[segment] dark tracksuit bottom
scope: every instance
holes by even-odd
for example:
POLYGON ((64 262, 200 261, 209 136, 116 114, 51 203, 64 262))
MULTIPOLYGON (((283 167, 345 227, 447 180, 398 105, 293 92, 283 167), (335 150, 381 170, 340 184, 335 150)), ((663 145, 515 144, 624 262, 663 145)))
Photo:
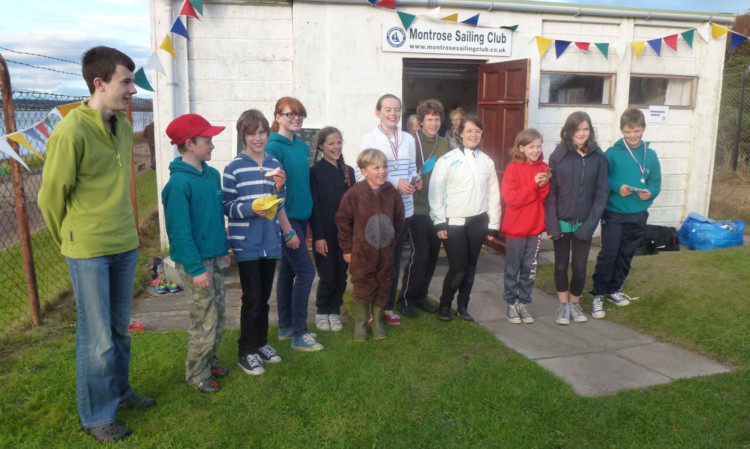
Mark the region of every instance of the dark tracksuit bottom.
POLYGON ((450 305, 457 290, 458 298, 457 302, 459 307, 467 307, 474 280, 477 262, 485 236, 487 235, 489 219, 486 213, 475 216, 466 218, 464 225, 458 226, 448 225, 447 230, 448 237, 444 242, 446 253, 449 263, 449 270, 445 278, 440 302, 441 306, 450 305))
POLYGON ((409 230, 409 237, 412 249, 404 270, 400 298, 408 305, 415 306, 426 300, 430 283, 434 273, 440 249, 440 240, 437 236, 433 223, 428 215, 419 215, 415 214, 412 218, 409 230))
POLYGON ((620 291, 629 273, 632 260, 643 236, 648 217, 648 211, 632 214, 622 214, 605 210, 601 220, 601 249, 598 255, 593 278, 593 287, 590 293, 594 295, 603 295, 610 294, 620 291))
POLYGON ((340 314, 340 309, 343 302, 343 296, 347 286, 347 274, 348 264, 344 261, 342 252, 339 245, 338 239, 335 235, 333 238, 325 237, 328 248, 328 253, 326 257, 316 251, 312 251, 319 279, 316 298, 316 302, 317 314, 325 315, 336 314, 340 314))
POLYGON ((259 348, 267 345, 267 338, 269 323, 268 318, 270 308, 268 304, 272 288, 276 266, 276 258, 262 258, 253 260, 239 261, 238 264, 240 281, 242 289, 240 320, 240 336, 238 340, 238 356, 242 357, 249 354, 256 354, 259 348))
POLYGON ((570 292, 572 296, 580 297, 583 292, 586 280, 587 262, 592 239, 582 241, 572 233, 564 233, 562 237, 553 241, 555 258, 554 277, 557 292, 570 292), (568 278, 568 266, 572 259, 572 274, 569 285, 568 278))
POLYGON ((533 289, 537 266, 537 259, 541 242, 541 235, 537 235, 519 238, 506 238, 505 268, 504 279, 504 288, 503 299, 509 304, 514 304, 517 299, 524 304, 530 304, 532 301, 531 294, 533 289))

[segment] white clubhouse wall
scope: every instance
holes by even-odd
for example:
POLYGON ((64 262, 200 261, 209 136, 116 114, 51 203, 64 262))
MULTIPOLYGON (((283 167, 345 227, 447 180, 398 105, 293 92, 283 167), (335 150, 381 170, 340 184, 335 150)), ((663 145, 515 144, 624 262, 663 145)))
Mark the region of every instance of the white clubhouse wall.
MULTIPOLYGON (((187 19, 190 42, 176 35, 173 40, 178 61, 169 60, 168 77, 156 76, 155 121, 157 137, 157 183, 160 191, 169 177, 168 165, 176 153, 163 132, 169 122, 182 113, 200 113, 212 123, 228 128, 214 139, 216 147, 210 164, 220 170, 234 157, 237 148, 235 122, 243 110, 257 107, 272 121, 273 106, 279 97, 290 95, 301 100, 309 113, 304 128, 319 128, 332 124, 343 131, 345 160, 353 167, 361 136, 377 125, 374 109, 377 98, 384 93, 402 94, 402 61, 404 57, 437 59, 442 56, 381 52, 381 24, 400 25, 396 13, 367 5, 271 2, 236 2, 206 1, 202 20, 187 19)), ((533 36, 592 42, 630 42, 662 37, 698 27, 700 22, 578 16, 500 11, 481 11, 483 23, 498 25, 520 25, 512 36, 512 58, 463 57, 468 60, 505 61, 530 58, 528 126, 538 128, 545 138, 544 150, 547 157, 559 140, 559 131, 567 115, 580 108, 590 113, 600 145, 605 149, 620 137, 619 116, 628 106, 629 80, 631 74, 696 76, 694 108, 670 110, 667 124, 648 124, 645 136, 660 157, 663 174, 663 190, 651 209, 650 223, 677 226, 689 211, 707 212, 711 185, 725 43, 725 38, 703 41, 696 32, 692 49, 680 38, 677 53, 664 45, 659 57, 647 46, 639 60, 631 51, 621 60, 611 47, 608 59, 596 49, 587 54, 573 45, 557 60, 553 44, 541 60, 533 36), (609 106, 565 107, 539 105, 540 71, 555 71, 614 74, 613 104, 609 106)), ((151 0, 152 44, 155 49, 172 23, 183 1, 151 0)), ((427 8, 398 8, 416 15, 427 13, 427 8)), ((443 8, 463 15, 473 10, 443 8)))

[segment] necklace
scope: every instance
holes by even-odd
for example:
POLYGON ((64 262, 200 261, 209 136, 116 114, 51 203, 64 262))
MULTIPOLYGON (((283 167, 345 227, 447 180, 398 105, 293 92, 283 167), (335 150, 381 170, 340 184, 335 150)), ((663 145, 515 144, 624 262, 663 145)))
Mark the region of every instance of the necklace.
POLYGON ((394 133, 395 147, 393 141, 389 138, 387 133, 382 126, 383 125, 379 123, 378 128, 383 134, 386 138, 391 149, 395 160, 393 168, 398 169, 399 168, 398 159, 399 137, 399 131, 397 127, 394 133))
POLYGON ((636 163, 639 169, 641 176, 640 182, 644 184, 646 183, 645 176, 645 168, 644 166, 646 162, 647 151, 648 143, 643 141, 644 147, 643 165, 640 164, 636 158, 633 152, 625 140, 623 138, 623 143, 625 146, 631 157, 636 163))

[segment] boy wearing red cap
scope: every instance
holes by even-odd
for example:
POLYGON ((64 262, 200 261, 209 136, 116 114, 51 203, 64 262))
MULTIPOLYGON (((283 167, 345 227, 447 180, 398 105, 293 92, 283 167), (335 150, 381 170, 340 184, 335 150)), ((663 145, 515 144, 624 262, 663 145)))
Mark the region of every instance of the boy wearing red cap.
POLYGON ((162 191, 162 199, 171 258, 176 264, 187 298, 191 320, 186 365, 186 381, 201 393, 215 393, 221 389, 215 378, 225 377, 230 371, 218 365, 217 351, 223 334, 226 320, 224 274, 229 265, 228 242, 224 224, 221 177, 217 170, 207 165, 214 147, 212 137, 223 131, 224 127, 211 126, 209 122, 198 114, 185 114, 172 121, 165 130, 181 155, 170 164, 170 179, 162 191))

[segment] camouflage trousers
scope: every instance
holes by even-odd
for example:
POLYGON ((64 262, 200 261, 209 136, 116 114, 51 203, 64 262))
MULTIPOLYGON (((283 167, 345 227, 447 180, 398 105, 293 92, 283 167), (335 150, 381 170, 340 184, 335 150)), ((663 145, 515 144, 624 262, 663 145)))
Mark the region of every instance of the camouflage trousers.
POLYGON ((204 266, 211 278, 211 286, 201 289, 197 288, 193 282, 193 277, 184 271, 182 264, 176 264, 186 295, 190 317, 189 336, 186 366, 186 380, 190 385, 195 386, 202 380, 212 375, 210 369, 218 360, 217 353, 226 323, 226 312, 225 302, 226 290, 224 282, 225 273, 228 267, 226 255, 202 260, 204 266))

